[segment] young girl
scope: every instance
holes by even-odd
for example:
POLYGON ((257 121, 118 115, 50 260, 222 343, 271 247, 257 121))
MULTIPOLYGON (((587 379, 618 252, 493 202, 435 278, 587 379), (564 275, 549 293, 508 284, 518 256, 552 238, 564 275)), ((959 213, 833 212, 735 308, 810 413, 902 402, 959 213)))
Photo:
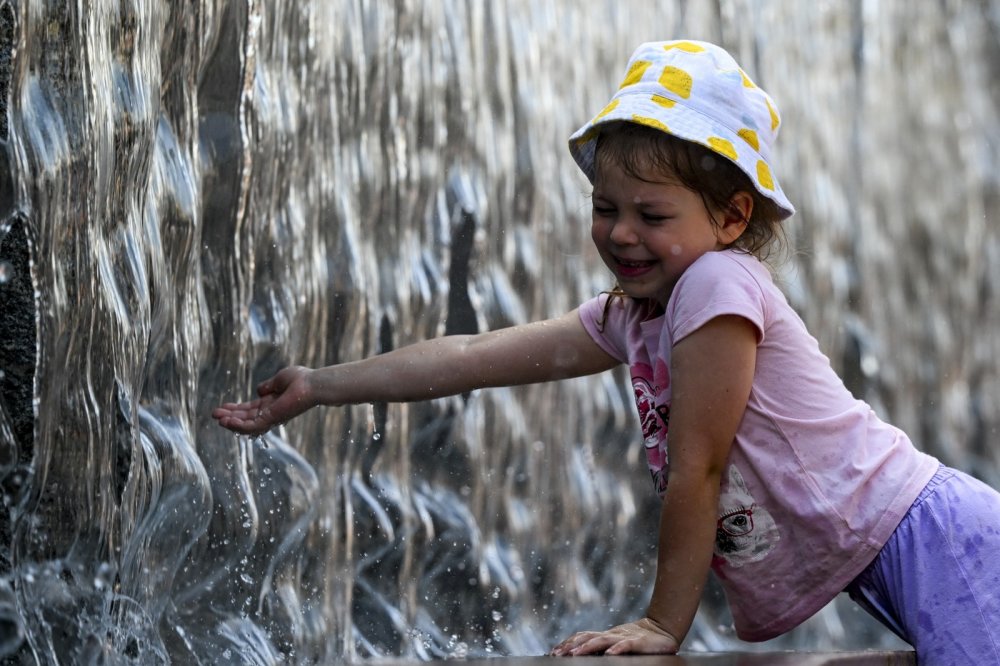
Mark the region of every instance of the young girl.
POLYGON ((844 591, 915 647, 921 664, 1000 664, 1000 529, 1000 493, 916 450, 903 432, 879 420, 868 405, 852 397, 758 259, 774 244, 780 222, 795 212, 777 182, 771 150, 780 123, 776 106, 723 49, 700 41, 645 43, 632 56, 623 83, 608 106, 569 139, 571 153, 593 184, 592 239, 618 286, 558 319, 471 336, 447 336, 364 360, 320 369, 286 368, 258 387, 258 400, 222 406, 213 413, 221 425, 246 435, 262 432, 317 405, 424 400, 485 387, 523 384, 598 373, 624 363, 629 366, 650 472, 662 502, 657 570, 646 617, 607 630, 576 633, 552 649, 553 655, 676 653, 690 627, 711 568, 724 585, 739 636, 752 641, 769 639, 793 628, 844 591))

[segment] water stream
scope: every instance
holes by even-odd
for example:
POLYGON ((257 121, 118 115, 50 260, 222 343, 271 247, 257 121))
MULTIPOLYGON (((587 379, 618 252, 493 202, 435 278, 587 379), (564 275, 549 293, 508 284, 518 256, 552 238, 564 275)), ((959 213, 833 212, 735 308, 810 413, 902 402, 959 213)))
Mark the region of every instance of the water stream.
MULTIPOLYGON (((783 186, 800 211, 786 226, 790 251, 777 268, 787 292, 852 388, 942 460, 1000 485, 1000 174, 1000 4, 994 1, 604 0, 306 0, 300 1, 0 0, 0 552, 0 655, 15 663, 321 663, 340 658, 540 654, 565 633, 631 618, 645 607, 653 565, 657 502, 640 461, 639 435, 623 375, 478 393, 434 402, 318 410, 259 439, 238 438, 213 425, 209 412, 219 401, 247 397, 255 383, 285 364, 321 365, 355 359, 439 334, 479 331, 563 313, 610 283, 589 243, 587 185, 564 148, 567 136, 606 102, 638 42, 683 36, 720 42, 777 98, 785 119, 778 150, 783 186)), ((691 634, 689 649, 830 649, 900 645, 848 603, 836 602, 791 634, 761 647, 737 642, 718 588, 711 588, 691 634)))

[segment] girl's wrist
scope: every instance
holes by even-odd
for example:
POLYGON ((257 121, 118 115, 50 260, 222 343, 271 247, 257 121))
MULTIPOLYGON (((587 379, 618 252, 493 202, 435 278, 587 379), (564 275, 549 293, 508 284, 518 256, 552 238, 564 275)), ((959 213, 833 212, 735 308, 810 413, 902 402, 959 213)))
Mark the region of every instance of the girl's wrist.
POLYGON ((653 618, 648 613, 645 617, 638 621, 638 625, 663 636, 673 640, 679 648, 684 636, 677 633, 671 630, 662 623, 653 618))
POLYGON ((336 404, 333 400, 333 396, 329 396, 331 385, 326 376, 331 368, 307 368, 303 378, 306 389, 304 399, 310 408, 318 406, 330 406, 336 404))
POLYGON ((305 383, 308 388, 307 396, 312 406, 336 407, 357 403, 356 396, 351 391, 358 391, 357 373, 350 371, 343 365, 332 365, 309 370, 305 383))
MULTIPOLYGON (((681 630, 678 628, 686 625, 682 618, 674 617, 671 623, 670 613, 659 611, 651 605, 647 610, 644 620, 654 627, 656 631, 672 638, 680 645, 686 635, 686 631, 681 630)), ((688 621, 687 626, 691 625, 688 621)))

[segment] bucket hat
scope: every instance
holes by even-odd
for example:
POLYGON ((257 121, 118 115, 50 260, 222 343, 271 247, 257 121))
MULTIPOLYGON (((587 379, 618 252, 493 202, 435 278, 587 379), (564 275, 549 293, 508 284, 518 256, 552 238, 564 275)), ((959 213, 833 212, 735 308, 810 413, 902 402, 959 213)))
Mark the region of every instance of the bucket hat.
POLYGON ((590 181, 594 182, 596 141, 602 124, 614 121, 625 121, 643 124, 701 145, 735 163, 746 173, 759 193, 773 201, 781 210, 783 219, 794 214, 794 208, 783 192, 776 178, 772 150, 781 122, 776 105, 767 93, 756 85, 726 50, 707 42, 684 40, 643 43, 637 48, 630 59, 624 79, 611 101, 601 112, 569 138, 569 151, 590 181))

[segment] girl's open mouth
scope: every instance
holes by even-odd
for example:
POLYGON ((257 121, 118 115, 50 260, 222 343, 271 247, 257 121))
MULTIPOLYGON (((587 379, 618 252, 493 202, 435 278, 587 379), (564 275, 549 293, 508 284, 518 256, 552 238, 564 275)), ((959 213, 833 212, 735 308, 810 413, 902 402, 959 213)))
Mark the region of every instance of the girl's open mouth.
POLYGON ((636 277, 646 272, 658 262, 649 260, 645 261, 636 261, 626 260, 615 257, 616 271, 620 277, 636 277))

